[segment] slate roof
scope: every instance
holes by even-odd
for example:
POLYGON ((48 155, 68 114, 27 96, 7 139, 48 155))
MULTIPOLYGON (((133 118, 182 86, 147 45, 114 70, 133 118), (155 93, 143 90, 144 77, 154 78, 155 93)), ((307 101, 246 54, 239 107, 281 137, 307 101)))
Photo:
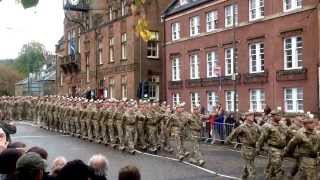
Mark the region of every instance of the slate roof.
POLYGON ((179 0, 173 0, 162 14, 163 17, 168 17, 173 15, 196 7, 209 2, 215 1, 217 0, 187 0, 190 2, 186 3, 188 4, 182 5, 180 7, 179 0))

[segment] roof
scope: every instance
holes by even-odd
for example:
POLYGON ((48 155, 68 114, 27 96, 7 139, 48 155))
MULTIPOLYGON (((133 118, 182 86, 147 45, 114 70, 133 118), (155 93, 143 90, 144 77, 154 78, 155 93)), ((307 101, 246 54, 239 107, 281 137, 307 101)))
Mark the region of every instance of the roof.
POLYGON ((180 5, 180 0, 173 0, 162 14, 163 17, 168 17, 173 15, 190 9, 199 6, 208 2, 217 1, 215 0, 186 0, 187 2, 186 4, 182 5, 180 5))

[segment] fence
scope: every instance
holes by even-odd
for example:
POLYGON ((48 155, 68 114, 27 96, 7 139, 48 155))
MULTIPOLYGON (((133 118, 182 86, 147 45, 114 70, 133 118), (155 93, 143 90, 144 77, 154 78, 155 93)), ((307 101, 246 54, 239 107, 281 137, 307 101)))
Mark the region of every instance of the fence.
MULTIPOLYGON (((202 137, 201 139, 206 142, 209 143, 213 144, 217 142, 224 142, 225 140, 231 133, 234 129, 235 128, 235 124, 221 123, 216 122, 211 125, 209 124, 211 123, 204 123, 202 129, 202 134, 201 132, 202 137)), ((235 147, 235 148, 240 144, 236 142, 235 147)))

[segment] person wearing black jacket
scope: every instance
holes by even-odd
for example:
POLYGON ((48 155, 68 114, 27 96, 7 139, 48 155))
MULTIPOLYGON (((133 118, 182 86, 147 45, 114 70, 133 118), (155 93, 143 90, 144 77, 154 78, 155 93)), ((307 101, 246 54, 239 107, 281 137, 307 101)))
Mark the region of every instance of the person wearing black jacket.
POLYGON ((15 134, 17 130, 16 131, 16 126, 14 124, 3 121, 0 121, 0 128, 2 128, 6 135, 7 141, 10 142, 11 142, 11 138, 10 136, 11 134, 15 134))

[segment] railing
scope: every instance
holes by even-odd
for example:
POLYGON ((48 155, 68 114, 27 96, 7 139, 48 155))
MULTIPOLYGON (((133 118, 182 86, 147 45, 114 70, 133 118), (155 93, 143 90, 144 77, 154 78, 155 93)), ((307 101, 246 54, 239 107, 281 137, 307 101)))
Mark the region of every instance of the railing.
POLYGON ((75 72, 79 72, 80 70, 81 64, 80 66, 81 60, 81 55, 78 53, 77 53, 73 55, 69 55, 65 57, 62 59, 61 60, 60 66, 65 73, 71 72, 69 73, 75 72))

